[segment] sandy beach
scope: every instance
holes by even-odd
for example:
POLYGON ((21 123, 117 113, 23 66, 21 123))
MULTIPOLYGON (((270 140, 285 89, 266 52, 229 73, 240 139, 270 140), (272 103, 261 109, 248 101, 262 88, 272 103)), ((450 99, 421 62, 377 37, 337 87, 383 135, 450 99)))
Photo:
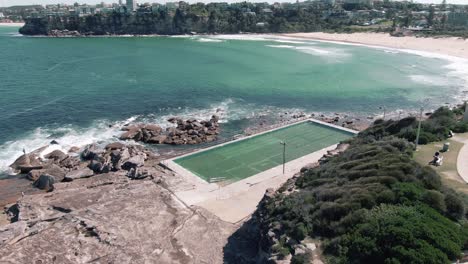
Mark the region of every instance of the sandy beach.
POLYGON ((0 26, 4 26, 15 27, 20 27, 24 26, 24 23, 0 23, 0 26))
POLYGON ((393 37, 386 33, 359 33, 347 34, 329 33, 315 32, 313 33, 298 33, 282 34, 282 36, 310 39, 330 41, 346 42, 351 43, 369 45, 400 49, 407 49, 435 53, 468 59, 468 40, 464 40, 459 38, 449 37, 451 38, 428 38, 406 37, 393 37))

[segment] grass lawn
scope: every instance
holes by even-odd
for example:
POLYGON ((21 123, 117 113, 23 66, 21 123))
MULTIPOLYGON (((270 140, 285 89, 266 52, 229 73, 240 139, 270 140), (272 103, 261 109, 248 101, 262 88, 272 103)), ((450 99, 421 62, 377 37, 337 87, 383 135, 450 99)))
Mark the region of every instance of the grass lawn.
MULTIPOLYGON (((441 177, 442 183, 447 186, 452 188, 457 191, 463 193, 468 194, 468 185, 458 174, 456 165, 457 161, 458 154, 460 150, 464 143, 462 143, 453 139, 449 139, 441 142, 437 142, 425 145, 420 145, 415 153, 414 157, 417 162, 424 166, 429 164, 427 163, 433 159, 434 152, 441 150, 444 142, 450 142, 450 147, 449 151, 441 154, 444 157, 442 166, 437 167, 430 165, 434 170, 438 172, 441 177)), ((456 135, 460 137, 468 138, 468 133, 460 135, 456 135)))

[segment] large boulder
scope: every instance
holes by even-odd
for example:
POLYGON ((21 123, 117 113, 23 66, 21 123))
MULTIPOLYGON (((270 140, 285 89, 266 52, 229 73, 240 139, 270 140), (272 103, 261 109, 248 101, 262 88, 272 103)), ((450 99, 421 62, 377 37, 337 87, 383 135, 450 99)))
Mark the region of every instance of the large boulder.
POLYGON ((144 168, 130 168, 130 169, 127 174, 127 177, 137 180, 138 179, 143 179, 152 176, 149 170, 144 168))
POLYGON ((13 162, 10 166, 14 171, 22 173, 27 173, 35 169, 42 169, 43 167, 43 163, 41 162, 37 154, 31 153, 27 153, 22 155, 13 162))
POLYGON ((81 152, 81 157, 85 160, 91 160, 95 159, 101 155, 104 151, 101 149, 95 144, 91 144, 87 146, 86 146, 82 153, 81 152))
POLYGON ((59 150, 55 150, 50 153, 44 156, 47 159, 49 159, 60 162, 68 157, 68 155, 63 152, 59 150))
POLYGON ((167 138, 167 136, 165 135, 160 135, 152 137, 148 140, 148 143, 159 144, 163 144, 164 142, 167 138))
POLYGON ((122 169, 129 170, 132 168, 136 168, 144 166, 144 164, 146 157, 145 155, 137 155, 130 158, 130 159, 123 163, 122 168, 122 169))
POLYGON ((131 157, 131 155, 128 148, 124 148, 123 150, 119 151, 116 150, 111 152, 110 155, 112 166, 112 170, 118 170, 122 168, 122 164, 131 157))
POLYGON ((94 174, 93 170, 90 169, 86 167, 77 170, 71 171, 66 174, 64 178, 65 181, 72 181, 76 179, 83 178, 87 178, 93 176, 94 174))
POLYGON ((67 158, 63 160, 58 164, 60 167, 72 170, 77 168, 80 167, 81 163, 81 161, 79 157, 75 157, 69 156, 67 158))
POLYGON ((120 142, 114 142, 112 143, 111 143, 105 146, 105 149, 108 150, 118 150, 123 149, 126 145, 120 142))
POLYGON ((79 147, 74 146, 72 147, 68 150, 68 153, 79 153, 80 149, 79 147))
POLYGON ((148 124, 144 126, 144 129, 148 131, 154 136, 160 134, 162 132, 162 128, 159 126, 155 124, 148 124))
POLYGON ((100 158, 102 159, 92 160, 88 167, 96 173, 107 173, 111 171, 113 166, 112 165, 110 159, 106 159, 100 158))
POLYGON ((129 140, 133 139, 135 140, 139 140, 138 138, 140 137, 141 133, 142 126, 140 125, 131 125, 133 126, 124 127, 122 130, 126 131, 120 137, 121 140, 129 140))
POLYGON ((33 184, 36 188, 43 189, 41 190, 53 191, 54 187, 55 179, 53 176, 45 174, 42 174, 33 184))
POLYGON ((54 177, 56 182, 61 182, 64 178, 66 173, 64 169, 55 164, 50 164, 48 165, 42 169, 31 170, 27 175, 28 180, 36 181, 41 175, 46 174, 54 177))

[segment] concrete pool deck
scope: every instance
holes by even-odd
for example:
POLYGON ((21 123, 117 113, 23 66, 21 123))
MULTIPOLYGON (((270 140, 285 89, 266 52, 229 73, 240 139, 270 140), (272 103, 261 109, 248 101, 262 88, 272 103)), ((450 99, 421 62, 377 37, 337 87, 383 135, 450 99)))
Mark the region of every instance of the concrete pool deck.
MULTIPOLYGON (((317 161, 327 152, 336 148, 337 143, 286 163, 285 168, 285 173, 283 174, 283 166, 281 165, 271 168, 247 178, 223 186, 217 183, 209 183, 173 161, 179 157, 160 162, 165 166, 183 178, 185 182, 190 183, 192 187, 188 189, 174 190, 174 194, 182 201, 189 206, 200 206, 210 211, 224 221, 232 223, 236 223, 246 218, 255 211, 266 190, 270 188, 277 189, 290 178, 300 171, 300 169, 306 165, 317 161)), ((298 122, 246 137, 181 156, 182 157, 235 142, 266 133, 289 126, 310 121, 355 134, 359 132, 312 119, 307 119, 298 122)))

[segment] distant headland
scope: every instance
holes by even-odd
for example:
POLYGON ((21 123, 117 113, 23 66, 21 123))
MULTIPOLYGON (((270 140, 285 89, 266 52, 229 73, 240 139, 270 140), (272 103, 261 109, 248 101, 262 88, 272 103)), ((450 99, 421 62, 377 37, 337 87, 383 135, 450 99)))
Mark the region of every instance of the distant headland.
POLYGON ((19 31, 24 35, 42 35, 55 37, 76 36, 139 35, 224 34, 253 33, 283 33, 306 32, 387 32, 399 36, 413 35, 424 36, 441 35, 448 36, 468 37, 468 8, 462 5, 430 5, 402 2, 376 1, 368 0, 362 1, 348 0, 337 2, 333 0, 310 1, 291 3, 229 3, 190 4, 182 1, 174 3, 137 5, 133 0, 128 0, 126 4, 101 5, 97 6, 79 5, 49 5, 38 11, 31 12, 24 16, 25 24, 19 31))

